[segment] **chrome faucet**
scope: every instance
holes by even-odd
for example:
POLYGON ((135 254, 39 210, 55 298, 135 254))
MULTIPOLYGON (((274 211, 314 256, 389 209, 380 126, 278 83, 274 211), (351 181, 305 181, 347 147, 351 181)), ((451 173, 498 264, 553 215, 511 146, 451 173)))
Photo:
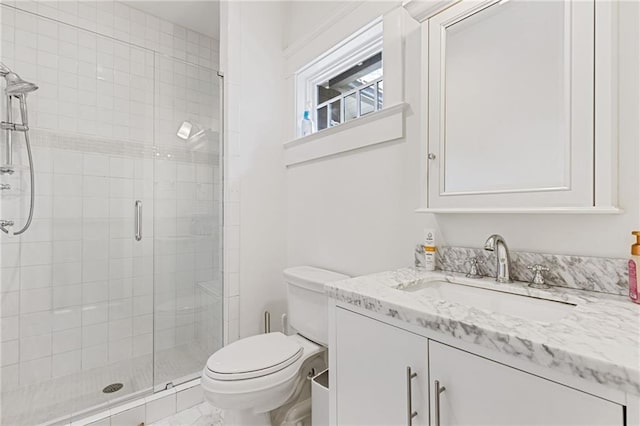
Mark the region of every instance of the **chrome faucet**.
POLYGON ((485 241, 484 249, 488 251, 496 251, 496 281, 500 283, 507 283, 512 282, 510 275, 510 257, 508 247, 503 237, 497 234, 493 234, 485 241))

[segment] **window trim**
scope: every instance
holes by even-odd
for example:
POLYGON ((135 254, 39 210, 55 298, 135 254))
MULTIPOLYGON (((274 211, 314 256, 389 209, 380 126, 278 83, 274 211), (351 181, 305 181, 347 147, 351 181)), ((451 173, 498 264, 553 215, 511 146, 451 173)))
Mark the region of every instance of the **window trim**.
POLYGON ((296 99, 295 112, 295 133, 297 137, 301 136, 300 124, 306 103, 311 101, 313 114, 317 126, 317 118, 316 113, 318 105, 317 100, 316 86, 330 78, 343 72, 357 64, 378 53, 383 51, 383 70, 384 68, 383 35, 383 17, 380 16, 322 55, 298 71, 295 77, 295 93, 296 99))
POLYGON ((325 158, 331 157, 349 152, 353 152, 366 147, 386 143, 404 138, 404 125, 405 111, 409 108, 405 102, 389 105, 382 109, 349 121, 340 126, 335 126, 316 133, 289 141, 284 144, 284 163, 286 167, 294 166, 325 158))

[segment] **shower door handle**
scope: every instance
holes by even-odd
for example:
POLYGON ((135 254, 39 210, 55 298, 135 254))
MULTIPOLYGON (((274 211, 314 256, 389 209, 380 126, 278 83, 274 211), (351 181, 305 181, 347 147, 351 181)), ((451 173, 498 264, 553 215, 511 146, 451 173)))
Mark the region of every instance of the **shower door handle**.
POLYGON ((135 205, 135 240, 139 242, 142 238, 142 201, 140 200, 136 200, 135 205))

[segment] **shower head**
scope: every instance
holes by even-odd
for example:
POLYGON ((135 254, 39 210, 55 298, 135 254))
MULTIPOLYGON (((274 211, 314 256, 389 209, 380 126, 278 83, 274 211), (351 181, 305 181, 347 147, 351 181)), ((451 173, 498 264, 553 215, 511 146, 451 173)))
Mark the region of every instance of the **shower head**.
POLYGON ((26 81, 19 77, 16 73, 10 71, 4 76, 7 84, 6 85, 5 91, 7 95, 20 95, 28 93, 36 90, 39 88, 36 84, 26 81))

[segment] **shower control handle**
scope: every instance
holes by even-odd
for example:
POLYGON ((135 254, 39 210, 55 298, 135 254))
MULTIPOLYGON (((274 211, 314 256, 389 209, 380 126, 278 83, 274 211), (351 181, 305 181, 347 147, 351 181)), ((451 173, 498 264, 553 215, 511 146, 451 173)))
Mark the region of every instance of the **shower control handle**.
POLYGON ((135 240, 137 241, 141 241, 142 239, 142 201, 140 200, 136 200, 135 205, 135 240))
POLYGON ((10 220, 0 220, 0 228, 6 229, 8 227, 13 227, 14 225, 14 221, 10 220))

